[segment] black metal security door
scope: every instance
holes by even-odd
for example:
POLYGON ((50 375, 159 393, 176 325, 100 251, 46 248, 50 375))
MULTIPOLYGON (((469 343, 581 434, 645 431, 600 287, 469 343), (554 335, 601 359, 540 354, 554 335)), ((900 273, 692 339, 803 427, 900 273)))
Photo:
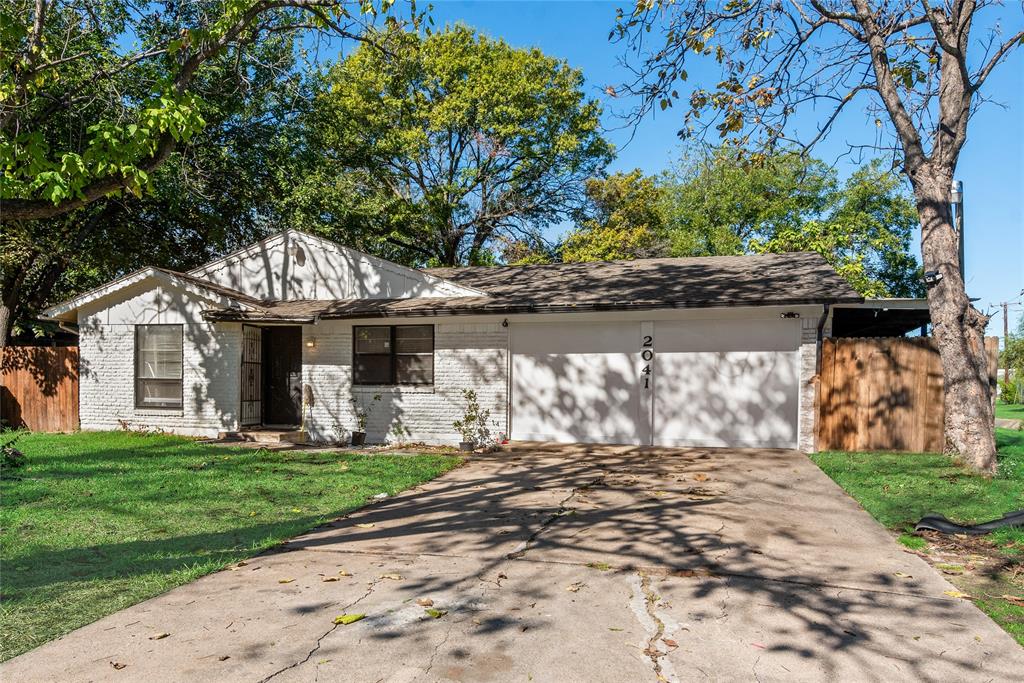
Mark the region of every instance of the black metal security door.
POLYGON ((260 425, 262 418, 262 387, 263 383, 262 362, 262 336, 260 328, 243 324, 242 331, 241 382, 240 392, 241 426, 247 426, 260 425))
POLYGON ((301 369, 302 355, 302 334, 301 327, 295 326, 263 327, 264 407, 263 423, 270 425, 298 425, 301 421, 302 391, 301 369))

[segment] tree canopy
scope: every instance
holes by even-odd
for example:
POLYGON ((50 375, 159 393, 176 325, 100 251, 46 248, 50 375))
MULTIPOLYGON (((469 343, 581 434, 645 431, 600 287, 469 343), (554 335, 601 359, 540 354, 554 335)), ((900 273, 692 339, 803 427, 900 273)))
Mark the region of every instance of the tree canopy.
POLYGON ((565 238, 559 249, 563 261, 583 261, 662 256, 705 256, 771 252, 812 251, 822 254, 861 295, 872 297, 921 295, 918 260, 909 252, 918 214, 899 177, 875 161, 856 170, 846 181, 840 181, 836 170, 822 162, 793 152, 752 155, 729 144, 708 153, 690 153, 671 171, 657 177, 644 177, 639 170, 588 181, 589 216, 565 238))
POLYGON ((584 201, 584 180, 600 172, 612 155, 611 145, 601 136, 598 103, 584 95, 582 73, 534 49, 517 49, 460 25, 434 33, 391 30, 372 41, 387 44, 386 51, 365 44, 331 69, 307 119, 309 145, 318 160, 289 200, 298 223, 319 224, 328 232, 386 241, 393 257, 410 263, 451 265, 490 262, 501 240, 514 240, 572 214, 584 201))
POLYGON ((126 191, 138 196, 152 187, 152 174, 181 145, 202 130, 209 96, 220 97, 221 92, 204 93, 202 86, 212 60, 228 54, 227 64, 243 73, 260 65, 253 59, 262 44, 311 28, 354 37, 363 14, 375 15, 377 3, 336 0, 203 0, 169 3, 156 0, 134 3, 121 0, 13 0, 0 7, 0 155, 4 165, 0 183, 4 222, 57 217, 110 195, 126 191))

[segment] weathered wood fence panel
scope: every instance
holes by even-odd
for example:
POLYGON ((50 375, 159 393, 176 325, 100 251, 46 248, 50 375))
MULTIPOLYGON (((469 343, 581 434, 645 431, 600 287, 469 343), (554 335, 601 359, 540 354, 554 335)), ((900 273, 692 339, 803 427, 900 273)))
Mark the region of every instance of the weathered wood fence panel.
MULTIPOLYGON (((818 413, 816 441, 818 450, 885 450, 919 452, 944 450, 943 377, 938 353, 931 338, 823 339, 818 398, 818 413)), ((986 339, 990 376, 993 383, 997 352, 994 338, 986 339)))
POLYGON ((2 388, 0 392, 0 415, 5 426, 26 428, 34 431, 51 432, 73 431, 79 428, 79 355, 77 347, 16 347, 5 347, 0 366, 2 370, 2 388))

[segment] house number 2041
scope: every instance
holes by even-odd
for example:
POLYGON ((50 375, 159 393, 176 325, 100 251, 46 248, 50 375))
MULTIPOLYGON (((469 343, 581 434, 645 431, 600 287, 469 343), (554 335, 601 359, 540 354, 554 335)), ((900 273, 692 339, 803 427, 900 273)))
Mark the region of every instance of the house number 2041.
POLYGON ((643 335, 642 339, 641 356, 644 366, 641 371, 644 389, 650 389, 650 382, 652 371, 652 361, 654 356, 653 345, 653 335, 643 335))

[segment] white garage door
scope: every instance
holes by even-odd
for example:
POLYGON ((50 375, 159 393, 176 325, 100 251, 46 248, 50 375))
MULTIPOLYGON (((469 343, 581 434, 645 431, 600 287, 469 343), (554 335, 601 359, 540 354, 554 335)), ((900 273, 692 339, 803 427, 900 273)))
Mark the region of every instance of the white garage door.
POLYGON ((800 324, 798 320, 769 319, 765 320, 713 320, 678 322, 659 322, 515 324, 511 329, 512 361, 512 439, 537 440, 680 446, 797 447, 797 434, 800 324))
POLYGON ((640 405, 635 355, 639 331, 637 324, 516 324, 511 327, 512 366, 512 439, 519 440, 640 444, 638 428, 640 405))
POLYGON ((659 322, 655 323, 654 444, 670 446, 796 447, 799 404, 799 373, 798 356, 800 325, 798 320, 703 321, 699 324, 679 322, 659 322))

